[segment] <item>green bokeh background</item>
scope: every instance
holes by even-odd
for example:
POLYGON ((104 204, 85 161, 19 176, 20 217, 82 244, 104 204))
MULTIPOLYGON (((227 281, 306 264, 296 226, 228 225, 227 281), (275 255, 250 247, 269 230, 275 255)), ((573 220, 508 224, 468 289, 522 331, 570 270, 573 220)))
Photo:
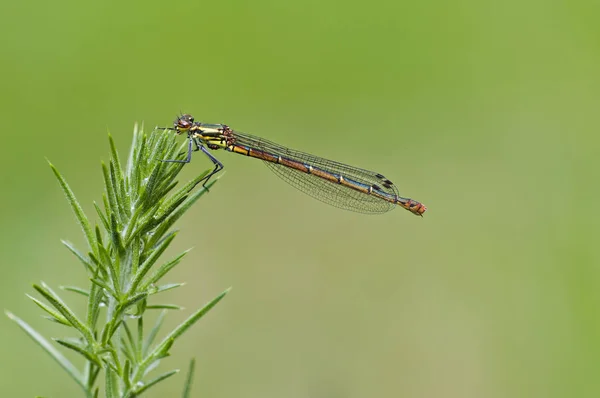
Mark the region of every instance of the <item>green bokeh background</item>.
MULTIPOLYGON (((168 280, 188 284, 165 299, 188 308, 167 318, 170 327, 229 285, 233 292, 177 344, 161 368, 185 368, 190 357, 198 358, 194 397, 599 397, 600 319, 599 205, 600 51, 599 5, 588 2, 509 1, 499 2, 332 1, 174 1, 166 2, 4 2, 0 7, 1 223, 1 303, 49 336, 64 336, 68 331, 41 319, 41 312, 24 296, 39 279, 53 285, 86 283, 81 265, 60 245, 59 238, 85 243, 44 157, 48 157, 63 173, 92 217, 92 201, 101 199, 100 159, 108 159, 107 129, 112 133, 125 156, 134 122, 143 121, 147 127, 170 124, 180 109, 205 122, 218 122, 305 151, 384 173, 407 195, 430 207, 423 220, 400 209, 382 216, 367 216, 334 209, 297 192, 257 161, 227 153, 216 153, 227 166, 225 175, 180 224, 181 232, 168 256, 192 246, 194 250, 168 280)), ((81 392, 59 367, 8 319, 0 320, 0 397, 76 397, 81 392)), ((176 396, 184 382, 181 373, 147 395, 151 397, 176 396)), ((183 173, 189 178, 210 165, 199 155, 183 173)), ((67 296, 80 309, 80 298, 67 296)))

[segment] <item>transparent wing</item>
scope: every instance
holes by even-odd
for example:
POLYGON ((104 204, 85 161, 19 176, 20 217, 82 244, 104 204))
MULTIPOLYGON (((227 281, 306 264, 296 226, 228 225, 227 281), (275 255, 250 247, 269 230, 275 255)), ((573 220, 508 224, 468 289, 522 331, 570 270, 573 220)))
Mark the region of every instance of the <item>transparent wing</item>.
MULTIPOLYGON (((271 170, 282 179, 299 190, 321 201, 342 209, 363 213, 383 213, 396 208, 394 204, 377 196, 368 194, 314 175, 281 164, 268 161, 263 161, 271 170)), ((367 189, 371 187, 378 192, 391 198, 398 198, 398 191, 394 184, 382 175, 368 170, 354 167, 338 162, 325 159, 299 151, 287 148, 262 138, 234 131, 235 144, 267 153, 307 165, 360 185, 367 189)))

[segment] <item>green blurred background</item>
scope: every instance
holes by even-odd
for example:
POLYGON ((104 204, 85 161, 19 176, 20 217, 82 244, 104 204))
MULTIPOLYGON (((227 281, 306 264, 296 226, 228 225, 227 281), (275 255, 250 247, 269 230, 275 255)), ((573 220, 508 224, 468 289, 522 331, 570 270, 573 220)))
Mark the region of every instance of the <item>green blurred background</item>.
MULTIPOLYGON (((86 283, 82 266, 60 245, 59 238, 85 243, 44 157, 58 165, 91 217, 102 190, 100 160, 108 158, 107 130, 112 133, 125 156, 136 120, 148 126, 169 125, 180 110, 194 114, 199 121, 221 123, 305 151, 384 173, 407 195, 430 207, 422 220, 401 209, 381 216, 366 216, 329 207, 291 188, 258 161, 227 153, 216 153, 226 165, 226 174, 179 225, 181 233, 167 257, 190 246, 196 248, 168 279, 189 284, 165 298, 188 309, 168 316, 169 327, 230 285, 233 292, 177 344, 161 368, 185 368, 192 355, 198 359, 194 397, 596 397, 600 395, 600 300, 598 170, 600 111, 600 6, 591 2, 506 1, 500 2, 331 1, 174 1, 164 2, 4 2, 0 7, 0 106, 1 122, 1 303, 49 336, 64 336, 67 331, 40 318, 41 312, 23 294, 32 292, 31 283, 43 280, 53 286, 86 283)), ((0 396, 76 397, 81 393, 67 375, 7 318, 0 322, 0 396)), ((160 398, 179 394, 184 378, 182 373, 147 395, 160 398)), ((199 155, 183 172, 188 178, 209 166, 210 162, 199 155)), ((71 304, 82 307, 79 297, 67 296, 71 304)))

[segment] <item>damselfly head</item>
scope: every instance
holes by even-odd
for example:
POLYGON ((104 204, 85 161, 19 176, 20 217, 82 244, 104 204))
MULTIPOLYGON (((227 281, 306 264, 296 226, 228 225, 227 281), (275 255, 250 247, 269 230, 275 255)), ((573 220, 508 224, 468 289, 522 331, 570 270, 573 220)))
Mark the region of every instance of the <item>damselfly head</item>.
POLYGON ((194 120, 193 116, 188 114, 182 114, 182 115, 177 117, 177 118, 174 122, 174 127, 177 132, 177 134, 187 133, 189 129, 193 126, 194 120))

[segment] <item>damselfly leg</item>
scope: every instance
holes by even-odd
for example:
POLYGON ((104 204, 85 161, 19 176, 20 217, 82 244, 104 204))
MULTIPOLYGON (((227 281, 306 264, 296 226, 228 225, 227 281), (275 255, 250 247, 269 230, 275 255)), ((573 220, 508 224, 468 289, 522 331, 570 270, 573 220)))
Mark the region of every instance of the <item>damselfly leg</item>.
MULTIPOLYGON (((224 168, 224 165, 206 149, 203 145, 199 145, 199 149, 212 161, 215 167, 214 168, 212 172, 202 180, 200 181, 203 181, 203 187, 207 189, 206 184, 209 182, 210 178, 220 171, 224 168)), ((198 183, 193 186, 195 187, 198 183)))
POLYGON ((208 175, 201 180, 197 182, 194 186, 190 188, 190 192, 192 190, 201 182, 203 183, 202 185, 205 189, 209 189, 205 186, 209 182, 210 178, 223 169, 224 165, 205 148, 202 144, 197 142, 197 139, 190 136, 188 140, 189 141, 187 155, 185 160, 172 159, 168 159, 162 160, 162 162, 173 163, 190 163, 193 150, 194 151, 202 151, 211 161, 215 167, 208 175), (195 148, 193 149, 193 145, 195 148))

